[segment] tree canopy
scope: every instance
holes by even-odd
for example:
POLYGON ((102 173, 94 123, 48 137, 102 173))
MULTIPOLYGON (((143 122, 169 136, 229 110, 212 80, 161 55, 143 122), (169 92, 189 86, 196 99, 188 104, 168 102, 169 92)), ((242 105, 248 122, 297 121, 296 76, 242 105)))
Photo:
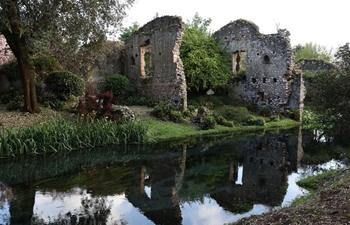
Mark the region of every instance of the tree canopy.
POLYGON ((293 50, 295 59, 295 61, 297 61, 301 59, 321 59, 327 62, 331 62, 332 58, 332 49, 328 49, 326 48, 328 47, 317 44, 310 42, 304 45, 298 44, 300 45, 295 46, 293 50))
POLYGON ((101 41, 105 39, 107 34, 120 29, 123 18, 126 16, 126 9, 134 3, 134 0, 91 0, 81 1, 59 0, 0 0, 0 33, 3 34, 9 46, 18 62, 20 74, 24 91, 25 101, 25 110, 31 112, 39 112, 40 110, 37 103, 36 96, 34 75, 30 56, 36 54, 46 52, 61 52, 64 54, 69 54, 64 50, 76 51, 78 46, 89 43, 101 41))
POLYGON ((186 27, 185 32, 180 50, 180 55, 184 64, 187 86, 190 91, 200 91, 204 89, 217 87, 221 85, 225 85, 231 77, 232 73, 230 69, 231 55, 224 50, 221 49, 220 44, 215 41, 211 36, 209 28, 212 19, 203 19, 196 13, 192 21, 188 21, 185 25, 186 27))
POLYGON ((338 49, 335 55, 336 60, 340 66, 340 70, 335 70, 328 72, 322 72, 316 76, 312 83, 314 87, 316 96, 315 100, 316 109, 327 118, 334 118, 334 128, 339 131, 346 130, 350 129, 350 50, 349 43, 348 43, 338 49))

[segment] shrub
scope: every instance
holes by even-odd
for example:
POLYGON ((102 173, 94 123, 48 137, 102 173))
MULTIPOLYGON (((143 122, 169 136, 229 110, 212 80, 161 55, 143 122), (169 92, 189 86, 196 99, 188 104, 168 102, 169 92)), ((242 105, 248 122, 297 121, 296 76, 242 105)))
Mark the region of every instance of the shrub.
POLYGON ((23 92, 15 89, 16 88, 11 88, 1 94, 0 97, 0 102, 1 104, 5 104, 7 109, 10 110, 17 110, 24 106, 24 99, 23 92))
POLYGON ((119 111, 113 111, 113 106, 111 102, 112 102, 113 98, 113 94, 114 93, 110 92, 99 93, 95 95, 92 87, 88 87, 85 92, 85 94, 84 98, 80 98, 79 103, 77 109, 78 113, 82 115, 86 118, 88 116, 92 118, 99 119, 104 118, 109 120, 118 121, 121 119, 122 115, 123 114, 119 111))
POLYGON ((231 121, 226 120, 223 116, 219 115, 221 116, 216 116, 215 119, 217 123, 218 124, 223 126, 232 127, 234 126, 234 123, 231 121))
POLYGON ((244 123, 249 117, 249 113, 247 109, 248 108, 242 107, 224 106, 216 110, 216 114, 223 116, 226 120, 233 121, 234 121, 237 123, 244 123))
POLYGON ((256 126, 265 126, 265 124, 266 124, 264 119, 263 118, 259 118, 251 117, 246 121, 247 125, 256 126))
POLYGON ((46 85, 46 90, 54 94, 59 100, 63 100, 64 101, 70 98, 71 95, 76 96, 77 96, 81 95, 84 91, 84 82, 81 78, 74 74, 68 71, 56 71, 51 73, 50 73, 46 79, 45 78, 44 82, 46 85))
POLYGON ((104 91, 110 91, 115 95, 113 96, 124 97, 128 94, 127 93, 128 89, 129 91, 129 82, 128 78, 122 75, 118 74, 114 74, 107 77, 104 84, 104 91))
POLYGON ((267 107, 262 107, 259 111, 259 115, 266 117, 270 117, 272 114, 271 109, 270 108, 266 106, 267 107))
POLYGON ((268 120, 271 122, 276 122, 280 121, 280 117, 277 113, 277 115, 270 116, 272 117, 268 120))
POLYGON ((153 99, 149 99, 145 97, 139 96, 129 96, 126 102, 127 105, 135 105, 144 106, 155 107, 157 105, 158 101, 153 99))
POLYGON ((203 130, 214 129, 216 124, 216 122, 214 116, 206 116, 204 119, 202 126, 202 128, 203 130))
POLYGON ((160 103, 156 106, 154 108, 152 112, 151 111, 151 115, 156 117, 162 120, 167 121, 179 122, 183 121, 183 116, 181 111, 177 110, 169 103, 165 101, 160 101, 160 103))
POLYGON ((291 109, 288 114, 290 118, 296 121, 300 121, 300 111, 297 109, 291 109))

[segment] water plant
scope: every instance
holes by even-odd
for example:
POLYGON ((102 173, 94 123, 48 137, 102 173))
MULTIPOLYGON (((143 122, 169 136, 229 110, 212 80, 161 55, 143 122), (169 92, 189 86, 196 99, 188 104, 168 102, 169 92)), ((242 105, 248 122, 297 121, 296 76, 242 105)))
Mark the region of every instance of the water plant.
POLYGON ((117 144, 140 143, 149 142, 151 141, 148 127, 143 124, 139 121, 130 121, 123 123, 118 123, 104 118, 99 120, 88 118, 84 120, 73 121, 61 118, 53 118, 50 120, 34 126, 19 130, 9 129, 3 129, 0 138, 0 156, 12 156, 24 154, 40 154, 63 151, 71 151, 80 148, 92 148, 100 146, 104 146, 117 144))

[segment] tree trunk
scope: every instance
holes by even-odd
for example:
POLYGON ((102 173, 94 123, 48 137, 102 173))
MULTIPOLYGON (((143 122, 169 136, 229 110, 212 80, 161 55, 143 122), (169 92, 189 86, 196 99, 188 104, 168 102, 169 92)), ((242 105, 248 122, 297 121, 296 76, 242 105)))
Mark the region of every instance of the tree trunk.
POLYGON ((39 113, 40 109, 37 100, 35 84, 34 70, 31 63, 27 48, 25 36, 22 32, 24 31, 21 26, 19 13, 18 6, 15 1, 7 4, 7 8, 9 13, 9 18, 11 29, 4 29, 0 31, 4 36, 8 44, 16 58, 18 63, 20 76, 21 77, 24 93, 24 110, 33 113, 39 113))

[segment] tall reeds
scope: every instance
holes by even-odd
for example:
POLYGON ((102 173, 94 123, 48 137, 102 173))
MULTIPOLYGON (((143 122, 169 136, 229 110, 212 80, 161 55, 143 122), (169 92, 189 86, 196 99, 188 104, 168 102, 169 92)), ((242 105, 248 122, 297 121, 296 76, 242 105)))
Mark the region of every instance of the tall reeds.
POLYGON ((74 122, 60 118, 55 118, 43 123, 39 124, 19 130, 9 129, 3 129, 0 133, 0 156, 14 156, 24 154, 41 154, 50 152, 69 151, 80 148, 91 148, 116 144, 143 143, 151 141, 149 137, 149 128, 138 121, 131 121, 122 123, 118 123, 104 119, 95 120, 91 119, 82 120, 74 122))

